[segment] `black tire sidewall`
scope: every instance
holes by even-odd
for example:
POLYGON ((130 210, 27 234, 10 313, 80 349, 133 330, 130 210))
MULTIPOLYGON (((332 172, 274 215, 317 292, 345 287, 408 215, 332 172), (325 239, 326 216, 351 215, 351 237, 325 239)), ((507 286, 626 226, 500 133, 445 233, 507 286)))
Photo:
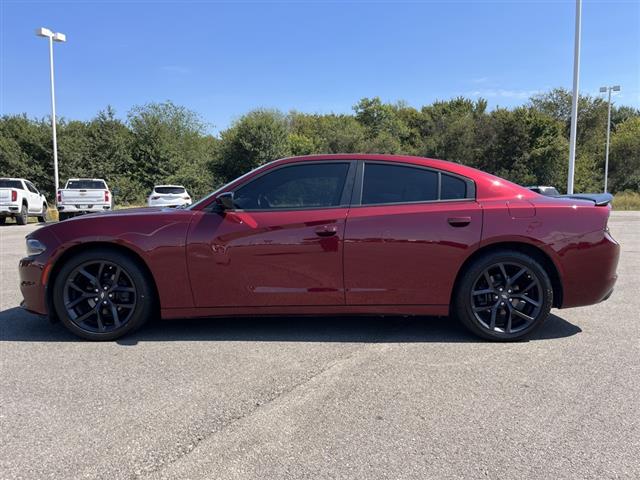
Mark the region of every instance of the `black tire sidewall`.
POLYGON ((64 264, 56 276, 52 294, 54 307, 59 318, 68 330, 85 339, 97 341, 107 341, 119 338, 140 328, 151 316, 154 310, 155 294, 150 280, 137 261, 127 254, 106 248, 99 248, 86 251, 72 257, 64 264), (87 331, 75 325, 67 315, 63 299, 63 288, 70 273, 81 264, 91 260, 99 261, 103 260, 117 264, 127 272, 133 282, 136 289, 136 307, 129 321, 117 330, 104 333, 99 333, 87 331))
POLYGON ((42 214, 38 216, 38 221, 41 223, 46 223, 48 219, 48 213, 46 204, 43 204, 43 207, 42 214))
POLYGON ((20 213, 16 218, 16 223, 20 225, 26 225, 28 222, 28 210, 26 206, 22 205, 20 212, 20 213))
POLYGON ((553 289, 549 276, 540 263, 530 256, 520 252, 504 250, 493 252, 473 262, 465 271, 455 293, 454 310, 456 317, 473 333, 485 339, 495 341, 517 341, 528 337, 541 327, 549 315, 553 300, 553 289), (521 264, 532 270, 539 280, 542 289, 543 301, 541 312, 536 320, 524 330, 514 334, 507 334, 489 331, 479 323, 472 311, 469 298, 474 284, 483 270, 493 264, 503 262, 511 262, 521 264))

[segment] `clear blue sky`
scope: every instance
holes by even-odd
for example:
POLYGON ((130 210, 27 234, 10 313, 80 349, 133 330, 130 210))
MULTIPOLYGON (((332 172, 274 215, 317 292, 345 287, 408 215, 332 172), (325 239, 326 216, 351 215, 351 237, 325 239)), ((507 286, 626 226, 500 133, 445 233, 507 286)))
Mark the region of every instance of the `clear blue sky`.
MULTIPOLYGON (((378 96, 387 101, 404 100, 415 106, 461 95, 486 98, 491 106, 513 106, 525 102, 531 93, 559 86, 571 89, 575 1, 517 2, 305 2, 125 1, 45 2, 0 0, 1 112, 45 116, 50 113, 47 40, 34 36, 34 28, 44 26, 67 34, 68 42, 55 47, 58 114, 67 118, 88 119, 110 103, 122 118, 132 105, 169 99, 197 111, 215 132, 228 126, 234 119, 253 108, 264 107, 311 112, 350 112, 353 105, 364 96, 378 96)), ((615 101, 640 108, 640 0, 621 2, 584 2, 581 83, 581 93, 596 94, 600 84, 621 83, 624 92, 615 101)))

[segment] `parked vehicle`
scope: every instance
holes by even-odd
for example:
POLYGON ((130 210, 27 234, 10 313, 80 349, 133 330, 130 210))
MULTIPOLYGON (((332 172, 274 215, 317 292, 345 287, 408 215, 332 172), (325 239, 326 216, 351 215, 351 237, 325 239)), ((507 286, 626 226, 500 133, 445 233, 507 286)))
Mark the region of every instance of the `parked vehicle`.
POLYGON ((528 189, 537 193, 547 196, 560 196, 560 194, 556 188, 551 186, 529 186, 528 189))
POLYGON ((15 218, 17 224, 22 225, 27 224, 29 215, 37 217, 39 222, 47 222, 48 205, 46 199, 30 181, 20 178, 0 178, 0 224, 4 224, 7 218, 15 218))
POLYGON ((192 204, 192 200, 191 197, 184 186, 174 185, 156 185, 153 189, 148 198, 148 207, 172 207, 187 206, 192 204))
POLYGON ((237 179, 186 209, 132 209, 50 225, 31 233, 27 239, 28 256, 20 261, 21 289, 26 309, 58 319, 73 333, 91 340, 112 340, 136 329, 157 312, 165 318, 247 315, 329 315, 364 314, 453 316, 484 339, 508 341, 528 336, 542 325, 552 307, 565 308, 598 303, 610 297, 615 281, 620 247, 608 232, 611 195, 548 198, 492 175, 458 164, 419 157, 353 154, 298 157, 271 162, 237 179))
POLYGON ((104 180, 100 179, 74 178, 68 180, 64 189, 59 189, 57 193, 57 209, 59 213, 59 219, 64 220, 79 215, 107 211, 113 209, 113 199, 112 194, 104 180))

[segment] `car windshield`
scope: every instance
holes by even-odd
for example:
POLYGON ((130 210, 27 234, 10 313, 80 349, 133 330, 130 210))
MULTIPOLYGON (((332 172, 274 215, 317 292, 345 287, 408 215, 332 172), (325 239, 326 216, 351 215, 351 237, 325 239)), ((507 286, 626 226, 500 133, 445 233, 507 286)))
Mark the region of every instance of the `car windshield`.
POLYGON ((169 186, 163 186, 161 187, 156 187, 155 186, 154 191, 159 194, 181 194, 185 193, 185 188, 183 187, 169 186))
POLYGON ((20 181, 16 180, 0 179, 0 188, 5 188, 22 189, 22 184, 20 181))
POLYGON ((106 185, 104 181, 98 180, 68 180, 66 188, 69 189, 106 189, 106 185))

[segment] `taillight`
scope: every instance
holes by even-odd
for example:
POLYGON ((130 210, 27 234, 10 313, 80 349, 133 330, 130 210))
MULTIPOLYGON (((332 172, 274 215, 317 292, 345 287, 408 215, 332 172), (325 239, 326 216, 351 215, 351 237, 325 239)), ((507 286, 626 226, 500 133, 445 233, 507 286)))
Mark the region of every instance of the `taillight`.
POLYGON ((62 202, 62 198, 61 193, 59 190, 57 193, 57 202, 60 203, 62 202))
POLYGON ((184 198, 182 199, 189 200, 190 200, 190 197, 187 195, 182 197, 184 198))
POLYGON ((151 198, 152 200, 156 200, 160 198, 159 196, 152 196, 151 198))
POLYGON ((104 202, 109 202, 109 191, 106 191, 105 189, 104 194, 104 202))
POLYGON ((12 190, 11 193, 11 200, 12 202, 16 202, 17 200, 17 192, 16 190, 12 190))

